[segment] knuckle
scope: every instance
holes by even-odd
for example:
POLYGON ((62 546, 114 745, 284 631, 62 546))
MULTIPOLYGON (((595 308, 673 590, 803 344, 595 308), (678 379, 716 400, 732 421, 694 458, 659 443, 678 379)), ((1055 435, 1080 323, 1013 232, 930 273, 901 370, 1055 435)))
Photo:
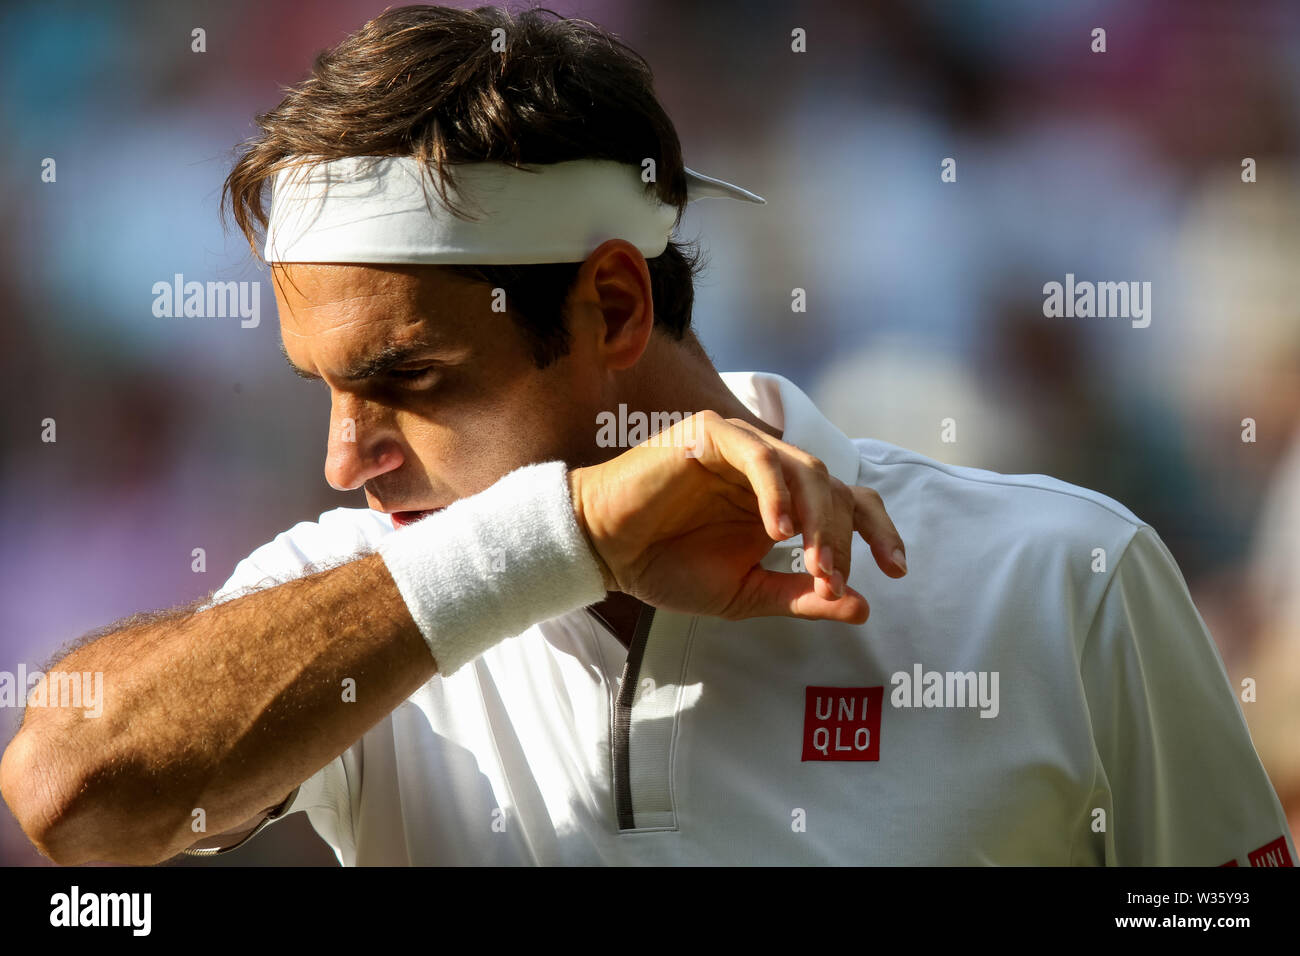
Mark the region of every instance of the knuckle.
POLYGON ((705 409, 697 412, 692 417, 702 424, 709 425, 716 425, 724 421, 721 415, 710 409, 705 409))
POLYGON ((834 497, 839 505, 848 507, 852 507, 854 503, 854 496, 852 488, 837 479, 831 478, 831 490, 834 497))
POLYGON ((779 456, 776 450, 767 445, 760 443, 756 443, 750 450, 749 455, 752 461, 759 465, 769 468, 776 468, 779 464, 779 456))
POLYGON ((858 487, 854 490, 858 497, 871 507, 876 508, 883 507, 883 500, 879 493, 874 489, 869 487, 858 487))

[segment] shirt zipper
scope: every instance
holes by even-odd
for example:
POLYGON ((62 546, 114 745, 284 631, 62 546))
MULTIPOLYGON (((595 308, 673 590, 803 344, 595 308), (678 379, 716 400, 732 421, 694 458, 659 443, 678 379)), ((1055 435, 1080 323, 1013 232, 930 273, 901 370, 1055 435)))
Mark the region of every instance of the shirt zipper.
POLYGON ((630 773, 630 729, 633 705, 645 649, 655 614, 655 608, 646 604, 639 612, 623 670, 615 709, 612 747, 613 791, 619 830, 635 829, 635 822, 630 773))

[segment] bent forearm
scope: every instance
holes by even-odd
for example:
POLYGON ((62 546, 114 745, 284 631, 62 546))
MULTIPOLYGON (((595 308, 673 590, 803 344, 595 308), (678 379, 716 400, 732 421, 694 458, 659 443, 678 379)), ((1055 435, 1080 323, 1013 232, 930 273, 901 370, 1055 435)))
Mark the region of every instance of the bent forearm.
POLYGON ((227 602, 205 611, 121 628, 67 657, 54 671, 103 674, 102 715, 89 718, 75 708, 49 709, 30 719, 0 761, 0 789, 32 841, 56 862, 159 862, 196 843, 196 833, 221 833, 252 819, 345 750, 440 670, 449 675, 495 643, 548 618, 596 600, 605 593, 599 567, 573 509, 564 463, 552 462, 519 468, 485 490, 380 540, 376 553, 330 570, 227 602), (204 830, 190 826, 202 809, 204 830))
POLYGON ((194 810, 204 810, 206 832, 215 833, 237 825, 282 800, 289 791, 352 744, 435 674, 435 663, 381 557, 372 554, 339 567, 226 602, 208 610, 112 633, 68 655, 54 671, 103 673, 102 715, 88 718, 76 707, 31 708, 0 774, 6 799, 37 846, 61 864, 98 860, 145 864, 169 858, 195 841, 194 810), (355 682, 355 692, 344 693, 348 679, 355 682))

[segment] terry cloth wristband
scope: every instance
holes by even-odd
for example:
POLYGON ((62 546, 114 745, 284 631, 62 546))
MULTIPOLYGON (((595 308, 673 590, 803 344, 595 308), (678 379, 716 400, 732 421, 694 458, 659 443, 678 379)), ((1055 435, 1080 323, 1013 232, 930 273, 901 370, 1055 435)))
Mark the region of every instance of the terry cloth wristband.
POLYGON ((574 514, 565 463, 557 461, 518 468, 481 493, 459 500, 443 510, 385 536, 376 546, 436 662, 440 674, 446 677, 502 640, 520 634, 534 624, 602 600, 606 592, 602 573, 574 514))

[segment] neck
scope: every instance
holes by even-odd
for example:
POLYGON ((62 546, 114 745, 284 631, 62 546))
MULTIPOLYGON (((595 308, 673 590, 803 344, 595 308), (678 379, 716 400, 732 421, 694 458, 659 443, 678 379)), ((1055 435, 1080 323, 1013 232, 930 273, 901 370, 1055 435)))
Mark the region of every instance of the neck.
MULTIPOLYGON (((711 409, 726 418, 740 419, 779 439, 783 433, 754 414, 728 389, 709 357, 692 333, 679 343, 655 338, 634 370, 629 370, 622 382, 623 390, 613 404, 626 403, 629 412, 638 411, 648 415, 653 412, 680 412, 685 415, 711 409)), ((606 628, 626 647, 630 647, 638 616, 649 608, 641 602, 621 592, 610 592, 606 599, 589 609, 606 628)), ((600 461, 613 457, 625 449, 601 449, 600 461)))
POLYGON ((626 396, 618 399, 627 405, 629 412, 678 412, 687 415, 710 409, 725 418, 739 419, 779 439, 783 431, 764 421, 748 409, 728 388, 710 359, 691 332, 681 343, 662 339, 646 349, 646 354, 631 375, 626 396))

